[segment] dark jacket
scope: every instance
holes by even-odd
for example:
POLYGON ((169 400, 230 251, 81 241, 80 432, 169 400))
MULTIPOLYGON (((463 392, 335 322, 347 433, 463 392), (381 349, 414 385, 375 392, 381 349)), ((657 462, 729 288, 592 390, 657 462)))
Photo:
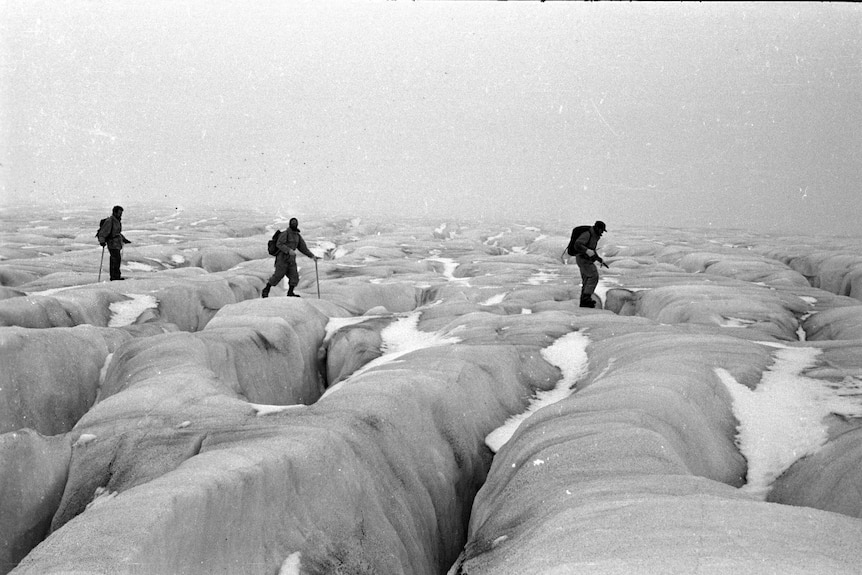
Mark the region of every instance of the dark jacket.
POLYGON ((281 233, 276 243, 279 253, 277 257, 282 257, 282 254, 295 256, 295 251, 298 251, 311 258, 316 257, 308 248, 298 229, 294 230, 289 227, 281 233))
POLYGON ((599 236, 591 226, 590 229, 581 233, 581 234, 576 240, 574 246, 574 250, 577 256, 580 256, 589 259, 589 257, 586 253, 587 249, 595 251, 599 240, 599 236))
POLYGON ((110 249, 122 249, 124 243, 129 243, 122 233, 122 221, 112 214, 110 217, 106 218, 104 223, 98 233, 98 240, 101 245, 106 245, 110 249))

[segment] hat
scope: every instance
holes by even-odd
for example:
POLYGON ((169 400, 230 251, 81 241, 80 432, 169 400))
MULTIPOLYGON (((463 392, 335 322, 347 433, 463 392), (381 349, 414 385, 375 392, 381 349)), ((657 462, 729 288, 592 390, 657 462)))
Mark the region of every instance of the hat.
POLYGON ((606 232, 607 230, 605 223, 602 221, 597 221, 594 223, 594 227, 597 231, 606 232))

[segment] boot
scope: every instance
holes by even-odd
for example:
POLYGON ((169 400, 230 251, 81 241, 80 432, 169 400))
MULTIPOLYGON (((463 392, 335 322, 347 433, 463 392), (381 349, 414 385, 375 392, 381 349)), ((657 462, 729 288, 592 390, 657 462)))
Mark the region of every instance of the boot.
POLYGON ((267 283, 265 287, 263 289, 261 293, 261 297, 264 298, 268 298, 270 290, 272 286, 268 283, 267 283))
POLYGON ((294 286, 289 286, 289 289, 286 295, 286 296, 291 297, 300 297, 298 294, 294 293, 294 286))
POLYGON ((580 307, 585 308, 595 308, 596 305, 594 300, 592 299, 591 295, 582 295, 580 299, 580 307))

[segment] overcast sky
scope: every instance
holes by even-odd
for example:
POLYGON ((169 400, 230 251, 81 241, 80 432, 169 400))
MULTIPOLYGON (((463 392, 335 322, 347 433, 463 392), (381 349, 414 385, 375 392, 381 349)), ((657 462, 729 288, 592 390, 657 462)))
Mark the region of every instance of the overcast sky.
POLYGON ((141 200, 168 208, 215 202, 258 206, 295 213, 428 215, 588 222, 599 217, 614 225, 751 227, 774 231, 801 226, 839 233, 857 233, 862 215, 862 5, 850 3, 319 2, 162 1, 0 0, 3 52, 0 156, 3 202, 44 201, 60 206, 129 204, 141 200))

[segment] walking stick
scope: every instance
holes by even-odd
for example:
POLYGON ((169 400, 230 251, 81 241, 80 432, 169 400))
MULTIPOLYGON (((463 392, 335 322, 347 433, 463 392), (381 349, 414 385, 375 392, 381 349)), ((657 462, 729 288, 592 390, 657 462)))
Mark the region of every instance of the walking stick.
POLYGON ((318 299, 320 299, 320 290, 319 277, 317 259, 315 259, 314 258, 317 289, 318 299))
POLYGON ((99 271, 97 283, 100 282, 102 268, 103 266, 103 262, 104 256, 105 246, 101 246, 103 247, 102 254, 100 262, 100 266, 99 271))

